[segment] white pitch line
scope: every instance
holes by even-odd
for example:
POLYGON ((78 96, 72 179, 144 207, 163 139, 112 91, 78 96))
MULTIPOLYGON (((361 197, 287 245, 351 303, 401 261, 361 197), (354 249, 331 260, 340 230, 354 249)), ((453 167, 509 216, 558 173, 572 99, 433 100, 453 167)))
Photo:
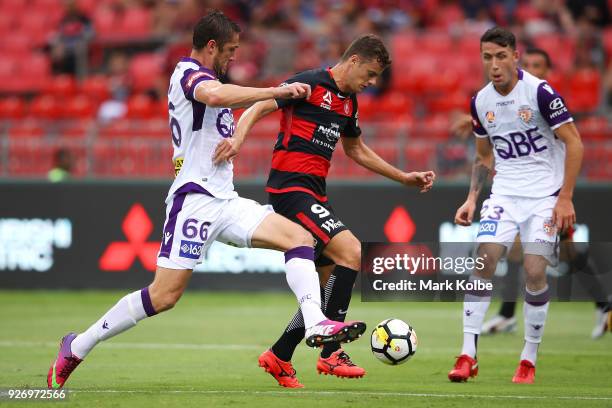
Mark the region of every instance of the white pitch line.
POLYGON ((497 399, 542 400, 546 399, 559 400, 611 401, 612 397, 570 396, 538 396, 516 395, 492 395, 470 394, 446 394, 424 393, 392 392, 342 391, 259 391, 237 390, 166 390, 162 391, 142 390, 69 390, 70 393, 90 393, 127 394, 200 394, 204 395, 225 394, 229 393, 233 394, 256 395, 282 395, 291 397, 301 395, 326 396, 348 395, 359 396, 384 396, 407 397, 464 398, 497 399))
MULTIPOLYGON (((117 342, 103 342, 98 346, 103 348, 126 349, 169 349, 192 350, 262 350, 266 348, 266 345, 248 344, 220 344, 198 343, 139 343, 117 342)), ((540 353, 541 355, 584 356, 594 356, 603 357, 612 356, 612 349, 600 350, 576 350, 569 353, 564 352, 548 351, 544 349, 540 353)), ((32 348, 39 347, 58 348, 58 342, 37 342, 12 340, 10 341, 0 341, 0 347, 32 348)), ((445 347, 446 348, 423 348, 418 350, 417 353, 422 354, 431 354, 435 353, 450 354, 455 355, 458 349, 445 347)), ((480 354, 510 355, 514 355, 518 353, 518 349, 488 350, 481 346, 480 354)))
MULTIPOLYGON (((102 343, 99 345, 104 348, 129 349, 176 349, 199 350, 256 350, 265 349, 265 346, 261 346, 250 344, 197 344, 175 343, 136 343, 114 342, 102 343)), ((56 348, 60 344, 57 342, 6 341, 0 341, 0 347, 24 347, 28 348, 37 347, 43 347, 56 348)))

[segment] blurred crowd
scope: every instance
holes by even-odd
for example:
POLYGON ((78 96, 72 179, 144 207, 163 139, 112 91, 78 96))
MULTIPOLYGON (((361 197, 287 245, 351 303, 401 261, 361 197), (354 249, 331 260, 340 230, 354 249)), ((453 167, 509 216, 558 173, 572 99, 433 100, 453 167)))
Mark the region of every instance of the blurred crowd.
POLYGON ((585 128, 595 140, 611 136, 609 124, 612 110, 612 30, 610 24, 610 0, 467 0, 457 1, 435 0, 0 0, 0 34, 11 33, 0 37, 0 119, 17 119, 31 114, 48 119, 93 116, 102 124, 125 117, 145 119, 163 116, 168 77, 180 56, 189 55, 193 25, 210 9, 219 9, 239 23, 243 30, 237 57, 224 80, 245 85, 276 85, 292 73, 306 69, 333 65, 353 38, 361 33, 372 32, 384 37, 392 54, 393 64, 376 87, 359 100, 363 119, 382 122, 392 118, 406 123, 412 138, 432 138, 448 145, 448 151, 438 148, 438 160, 449 175, 466 173, 462 156, 469 158, 469 141, 450 134, 448 123, 451 116, 466 109, 469 96, 484 83, 478 55, 479 35, 496 24, 511 28, 519 40, 521 50, 534 46, 545 49, 553 60, 553 72, 548 80, 567 98, 571 109, 586 123, 585 128), (55 106, 58 96, 67 98, 61 106, 55 106))

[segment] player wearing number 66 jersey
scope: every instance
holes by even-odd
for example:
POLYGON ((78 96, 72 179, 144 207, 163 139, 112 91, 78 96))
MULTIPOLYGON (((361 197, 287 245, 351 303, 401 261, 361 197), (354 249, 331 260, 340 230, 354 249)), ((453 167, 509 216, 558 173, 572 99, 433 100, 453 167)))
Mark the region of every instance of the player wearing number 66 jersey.
POLYGON ((366 330, 363 322, 340 322, 329 320, 322 313, 318 278, 314 263, 313 238, 304 228, 273 212, 272 208, 238 196, 233 187, 232 163, 213 164, 213 153, 220 141, 230 139, 234 130, 232 108, 247 106, 262 100, 303 98, 310 96, 310 85, 297 82, 287 87, 263 88, 247 88, 219 82, 216 77, 225 73, 239 45, 240 28, 220 12, 213 12, 200 20, 194 29, 192 54, 178 63, 170 81, 168 100, 176 177, 166 200, 167 208, 162 241, 154 280, 149 286, 125 296, 82 334, 69 333, 61 341, 58 356, 49 369, 47 380, 49 388, 61 388, 69 376, 96 344, 132 328, 138 321, 172 308, 178 300, 186 287, 195 265, 201 262, 210 244, 216 240, 242 247, 272 248, 285 251, 286 275, 289 286, 296 296, 307 326, 307 343, 312 346, 320 346, 327 342, 343 342, 355 340, 366 330))
MULTIPOLYGON (((478 256, 485 258, 484 269, 475 270, 471 280, 490 281, 498 261, 512 245, 518 232, 523 245, 526 280, 524 311, 525 325, 525 342, 518 367, 512 381, 516 383, 530 383, 534 381, 537 350, 542 338, 549 302, 549 295, 545 272, 548 263, 555 264, 558 232, 571 227, 575 221, 572 195, 581 164, 583 149, 580 137, 562 97, 546 82, 518 68, 518 56, 514 34, 497 26, 487 31, 480 39, 482 63, 491 82, 478 92, 472 100, 471 111, 477 151, 468 199, 456 212, 455 222, 460 225, 471 225, 478 196, 494 164, 495 172, 491 196, 483 203, 478 237, 478 256)), ((477 374, 476 344, 490 300, 491 291, 466 292, 464 303, 464 340, 462 352, 448 376, 451 381, 464 381, 477 374)))

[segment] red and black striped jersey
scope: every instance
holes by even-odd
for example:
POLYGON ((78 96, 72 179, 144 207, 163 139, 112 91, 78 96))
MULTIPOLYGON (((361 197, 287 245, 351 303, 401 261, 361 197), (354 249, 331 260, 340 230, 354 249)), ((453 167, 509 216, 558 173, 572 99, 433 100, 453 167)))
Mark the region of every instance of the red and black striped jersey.
POLYGON ((298 191, 309 193, 321 201, 326 201, 326 180, 333 152, 340 137, 359 137, 361 133, 358 123, 358 110, 356 94, 343 94, 335 83, 330 69, 315 69, 300 73, 287 80, 286 83, 301 82, 311 85, 311 96, 307 99, 292 100, 288 99, 276 101, 282 112, 279 134, 274 148, 271 169, 265 191, 272 193, 280 193, 298 191))

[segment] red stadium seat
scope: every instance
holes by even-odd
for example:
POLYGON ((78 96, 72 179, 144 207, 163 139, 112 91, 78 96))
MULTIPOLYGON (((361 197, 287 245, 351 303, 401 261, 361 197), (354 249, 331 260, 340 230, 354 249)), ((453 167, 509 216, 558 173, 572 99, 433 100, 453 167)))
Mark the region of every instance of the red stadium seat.
POLYGON ((67 98, 72 96, 76 93, 77 87, 76 81, 73 76, 67 75, 58 75, 49 78, 44 87, 44 92, 59 98, 67 98))
POLYGON ((24 117, 26 112, 26 105, 22 98, 15 97, 8 97, 4 98, 0 98, 0 120, 7 119, 19 119, 24 117))
POLYGON ((80 10, 91 16, 92 15, 93 15, 97 6, 100 1, 96 0, 77 0, 77 4, 78 4, 80 10))
POLYGON ((151 99, 151 98, 143 94, 139 94, 132 97, 128 100, 127 107, 127 117, 137 119, 149 119, 155 116, 155 105, 151 99))
POLYGON ((450 129, 449 114, 437 114, 433 112, 424 118, 416 122, 412 133, 410 139, 424 139, 438 141, 447 140, 450 134, 450 129))
POLYGON ((405 168, 424 170, 430 169, 434 167, 435 159, 435 154, 436 144, 410 141, 406 144, 405 153, 405 168))
POLYGON ((405 93, 397 92, 389 92, 376 100, 376 111, 373 117, 393 118, 397 121, 401 116, 406 115, 411 116, 413 109, 413 104, 412 99, 408 97, 405 93))
POLYGON ((591 141, 596 140, 600 141, 611 140, 609 130, 608 121, 606 117, 600 116, 589 116, 589 117, 581 119, 577 124, 581 137, 586 141, 591 141))
POLYGON ((101 75, 97 75, 86 78, 80 85, 80 92, 86 94, 93 102, 100 103, 110 98, 110 94, 108 80, 105 76, 101 75))
POLYGON ((60 119, 63 115, 63 111, 61 102, 54 97, 50 95, 41 95, 32 100, 30 107, 29 114, 33 117, 39 119, 48 119, 53 120, 60 119))
POLYGON ((0 13, 0 35, 4 36, 5 35, 12 34, 15 30, 16 25, 16 21, 14 17, 8 14, 0 13))
POLYGON ((446 31, 425 31, 419 36, 418 45, 420 52, 424 52, 439 55, 447 54, 452 52, 454 46, 453 41, 446 31))
POLYGON ((599 71, 595 69, 582 69, 575 72, 571 77, 569 81, 569 98, 567 99, 567 103, 571 110, 578 112, 590 112, 596 110, 599 105, 600 97, 599 93, 601 86, 601 79, 599 71))
POLYGON ((0 14, 5 14, 15 16, 19 16, 24 15, 27 11, 28 6, 29 8, 29 0, 2 0, 0 3, 0 14))
POLYGON ((428 103, 428 109, 430 113, 435 114, 443 113, 447 113, 458 110, 460 111, 467 112, 470 107, 470 97, 466 94, 462 92, 455 92, 450 94, 436 97, 428 103))
POLYGON ((96 34, 99 39, 103 40, 107 38, 116 36, 116 31, 117 19, 115 14, 111 8, 107 6, 103 6, 97 8, 93 17, 93 23, 96 34))
POLYGON ((65 105, 63 114, 66 119, 76 119, 93 118, 96 114, 97 111, 96 106, 86 95, 77 95, 72 97, 67 100, 65 105))
POLYGON ((0 51, 2 54, 15 55, 22 56, 30 53, 32 48, 31 38, 25 33, 15 32, 10 35, 4 36, 0 39, 0 51))
POLYGON ((418 44, 416 35, 412 33, 401 33, 393 36, 391 43, 394 59, 394 63, 398 60, 408 59, 412 55, 417 54, 420 47, 418 44))
POLYGON ((50 62, 47 56, 40 54, 33 54, 20 62, 19 69, 19 79, 16 77, 14 82, 10 85, 16 88, 19 86, 24 88, 18 88, 17 91, 38 91, 42 89, 49 80, 50 74, 50 62), (19 80, 20 78, 26 81, 20 84, 19 80))
POLYGON ((143 53, 135 56, 130 63, 129 71, 133 87, 137 91, 144 91, 154 87, 156 82, 162 73, 163 65, 163 59, 160 55, 143 53))
POLYGON ((151 34, 151 15, 149 11, 143 8, 137 7, 133 7, 126 10, 126 12, 122 15, 116 28, 118 34, 126 35, 133 39, 134 38, 145 37, 151 34))
POLYGON ((556 70, 551 70, 545 79, 552 87, 556 92, 565 98, 567 95, 567 78, 563 74, 556 70))

